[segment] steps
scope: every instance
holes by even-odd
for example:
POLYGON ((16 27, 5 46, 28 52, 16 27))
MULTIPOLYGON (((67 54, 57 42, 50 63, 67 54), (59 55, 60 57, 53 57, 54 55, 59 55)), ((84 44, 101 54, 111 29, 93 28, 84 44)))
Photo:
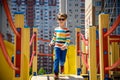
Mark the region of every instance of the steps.
MULTIPOLYGON (((82 76, 72 75, 66 76, 68 75, 61 75, 60 74, 59 79, 56 80, 84 80, 82 76)), ((40 75, 36 76, 34 76, 30 79, 33 80, 55 80, 53 75, 40 75)))

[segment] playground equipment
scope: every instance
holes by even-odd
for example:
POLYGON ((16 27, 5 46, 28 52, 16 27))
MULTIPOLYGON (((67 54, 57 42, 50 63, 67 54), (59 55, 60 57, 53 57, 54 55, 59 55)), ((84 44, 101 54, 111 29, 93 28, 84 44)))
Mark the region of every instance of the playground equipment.
MULTIPOLYGON (((112 27, 108 31, 109 21, 109 15, 107 14, 100 14, 99 17, 99 39, 100 40, 96 41, 96 30, 95 26, 93 26, 89 27, 89 33, 88 40, 86 40, 82 34, 80 32, 80 28, 76 28, 76 45, 71 45, 68 47, 67 60, 66 58, 65 69, 64 74, 70 74, 79 75, 83 75, 88 73, 87 77, 88 76, 90 80, 96 80, 98 79, 97 74, 100 74, 100 78, 101 80, 108 79, 109 77, 114 75, 114 72, 112 71, 120 70, 118 66, 120 65, 120 40, 120 35, 111 35, 111 34, 120 23, 120 14, 118 17, 112 27), (97 50, 98 48, 97 46, 96 48, 98 41, 99 43, 99 50, 97 50), (99 61, 96 61, 99 57, 100 60, 99 61), (100 66, 100 72, 98 67, 98 66, 100 66), (98 54, 99 51, 99 56, 98 54), (110 50, 109 48, 110 46, 110 50), (99 62, 100 61, 100 64, 99 63, 99 62)), ((12 29, 15 34, 15 43, 13 44, 3 40, 2 34, 0 34, 0 53, 1 62, 0 60, 1 66, 0 71, 2 71, 2 73, 0 73, 0 79, 3 80, 29 80, 30 77, 29 72, 30 67, 32 67, 32 75, 34 75, 34 77, 36 80, 35 76, 37 76, 37 57, 40 56, 54 56, 54 54, 48 54, 38 53, 37 50, 37 40, 42 40, 43 41, 48 42, 51 40, 44 40, 40 38, 38 39, 37 36, 37 29, 34 28, 33 31, 33 35, 31 39, 30 38, 30 29, 25 27, 24 26, 24 15, 19 13, 17 14, 15 14, 15 24, 13 23, 9 8, 6 0, 2 0, 2 3, 9 23, 12 29), (33 52, 31 58, 30 57, 30 48, 31 44, 33 47, 33 52), (14 61, 12 58, 14 54, 14 61)), ((33 80, 35 79, 30 78, 33 80)))
MULTIPOLYGON (((77 41, 77 45, 81 45, 81 46, 78 50, 77 48, 77 52, 80 52, 81 56, 82 57, 80 57, 82 61, 81 74, 82 76, 86 76, 88 74, 89 79, 92 80, 100 80, 98 79, 102 80, 106 79, 108 80, 112 75, 113 77, 114 73, 110 71, 119 70, 119 68, 117 68, 120 64, 120 50, 119 46, 120 40, 120 36, 118 35, 111 35, 111 34, 117 27, 120 23, 120 14, 117 18, 113 25, 110 29, 110 30, 107 31, 109 24, 109 15, 107 14, 100 14, 99 17, 99 38, 97 41, 96 36, 96 28, 95 30, 94 26, 88 28, 89 30, 88 40, 87 41, 81 33, 77 34, 77 38, 78 37, 80 41, 77 41), (109 48, 112 43, 111 50, 109 48), (100 76, 100 78, 97 77, 100 76), (110 53, 112 54, 109 54, 110 53), (101 75, 98 75, 99 74, 101 75)), ((118 71, 117 73, 119 73, 118 71)))

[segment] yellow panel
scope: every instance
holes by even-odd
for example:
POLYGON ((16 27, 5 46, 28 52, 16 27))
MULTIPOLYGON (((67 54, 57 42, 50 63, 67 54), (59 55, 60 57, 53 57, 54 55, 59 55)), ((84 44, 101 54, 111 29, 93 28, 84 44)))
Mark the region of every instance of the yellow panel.
POLYGON ((74 45, 70 45, 68 48, 67 55, 66 59, 67 57, 67 59, 65 63, 65 72, 63 73, 68 74, 76 74, 77 70, 76 71, 77 67, 76 69, 77 64, 76 63, 76 59, 75 46, 74 45), (68 68, 67 69, 67 67, 68 67, 68 68))
MULTIPOLYGON (((30 29, 28 28, 24 28, 24 15, 22 14, 16 14, 15 17, 15 24, 17 28, 21 28, 21 69, 20 73, 21 71, 21 76, 18 78, 14 76, 15 74, 15 73, 14 71, 13 80, 29 80, 29 64, 30 50, 30 43, 29 45, 30 41, 30 29)), ((15 43, 16 45, 16 42, 15 43)))
POLYGON ((100 78, 102 80, 104 80, 104 64, 103 61, 104 63, 103 58, 103 37, 102 32, 103 28, 108 28, 109 24, 109 15, 107 14, 100 14, 99 17, 99 44, 100 58, 100 75, 101 73, 100 78))
POLYGON ((29 78, 29 64, 30 60, 29 62, 30 56, 30 43, 29 45, 30 39, 30 29, 29 28, 25 28, 21 31, 23 31, 22 36, 22 48, 21 48, 23 55, 22 53, 22 58, 21 69, 22 67, 21 71, 23 78, 23 80, 28 80, 29 78))
POLYGON ((114 53, 115 57, 115 63, 119 58, 119 47, 117 42, 115 42, 115 55, 114 53))
POLYGON ((24 27, 24 15, 22 14, 16 14, 15 17, 15 24, 16 28, 20 28, 24 27))
MULTIPOLYGON (((3 51, 2 53, 1 49, 0 47, 0 60, 1 58, 0 63, 0 80, 12 80, 13 74, 13 70, 12 69, 8 64, 5 59, 3 55, 3 51)), ((5 41, 4 40, 5 44, 9 57, 12 58, 14 51, 14 45, 12 43, 5 41)))
POLYGON ((90 35, 89 40, 89 64, 90 76, 90 80, 97 80, 97 70, 96 57, 96 27, 89 27, 89 37, 90 35))

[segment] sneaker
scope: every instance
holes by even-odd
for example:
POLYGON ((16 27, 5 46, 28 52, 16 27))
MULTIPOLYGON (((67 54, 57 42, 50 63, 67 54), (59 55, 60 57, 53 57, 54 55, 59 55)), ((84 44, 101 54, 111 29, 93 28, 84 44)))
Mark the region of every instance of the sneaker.
POLYGON ((64 71, 64 66, 61 66, 61 75, 64 71))
POLYGON ((54 78, 57 79, 59 78, 58 73, 55 73, 54 78))

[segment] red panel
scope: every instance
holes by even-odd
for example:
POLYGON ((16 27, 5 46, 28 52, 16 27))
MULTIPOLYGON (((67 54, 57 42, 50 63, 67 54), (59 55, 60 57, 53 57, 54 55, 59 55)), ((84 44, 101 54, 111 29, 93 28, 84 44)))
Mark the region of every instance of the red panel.
POLYGON ((109 72, 105 70, 105 67, 109 66, 108 63, 108 37, 104 37, 104 35, 107 31, 107 29, 105 27, 103 30, 103 51, 104 57, 103 55, 104 61, 103 59, 104 65, 104 72, 105 76, 108 76, 109 72))
POLYGON ((35 56, 36 54, 36 45, 37 47, 36 43, 36 39, 37 35, 35 31, 34 33, 35 34, 34 41, 34 46, 35 56))
MULTIPOLYGON (((21 67, 20 69, 21 59, 21 37, 16 36, 16 61, 15 59, 16 63, 16 67, 20 68, 19 69, 18 71, 15 71, 15 77, 20 77, 20 71, 21 67)), ((17 28, 17 30, 21 36, 21 28, 17 28)))
POLYGON ((77 55, 81 54, 80 53, 80 32, 77 32, 77 55))

